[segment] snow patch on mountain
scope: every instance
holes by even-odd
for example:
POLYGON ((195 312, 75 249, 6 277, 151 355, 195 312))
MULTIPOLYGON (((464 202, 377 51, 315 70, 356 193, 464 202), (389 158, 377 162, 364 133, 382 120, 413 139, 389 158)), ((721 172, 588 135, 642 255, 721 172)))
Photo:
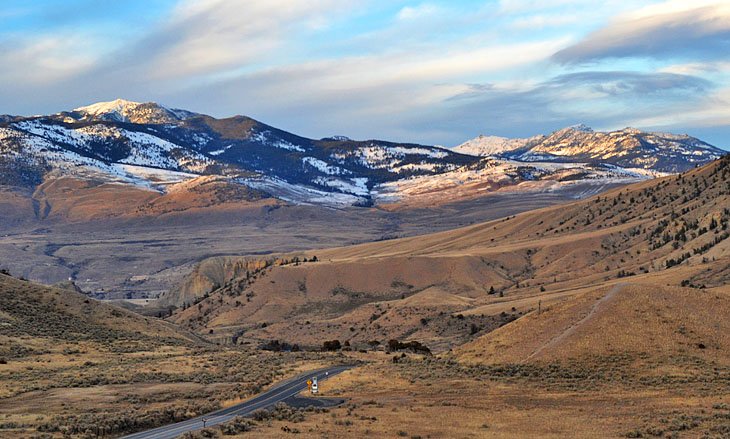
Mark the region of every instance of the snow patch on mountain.
POLYGON ((232 144, 224 147, 224 148, 213 151, 210 151, 208 154, 215 156, 222 154, 233 146, 232 144))
POLYGON ((300 160, 305 164, 315 168, 320 171, 326 174, 333 175, 342 175, 351 174, 351 172, 336 166, 331 166, 326 162, 316 158, 312 157, 304 157, 300 160))
POLYGON ((48 172, 161 190, 167 186, 204 175, 247 184, 281 199, 296 203, 339 205, 370 202, 373 197, 380 202, 420 196, 446 200, 512 187, 527 190, 550 190, 579 182, 596 182, 597 187, 681 171, 717 158, 726 152, 686 135, 645 132, 631 128, 610 132, 596 132, 585 126, 568 127, 548 135, 522 139, 482 136, 460 145, 451 151, 436 147, 373 140, 357 141, 336 137, 319 140, 306 139, 244 117, 216 121, 207 117, 185 120, 197 114, 183 110, 171 110, 158 104, 116 100, 49 116, 4 118, 0 125, 0 172, 6 170, 10 181, 33 186, 48 172), (19 166, 24 174, 13 172, 13 166, 19 166))
POLYGON ((518 138, 512 139, 504 137, 480 135, 476 138, 463 143, 453 148, 454 151, 464 154, 479 156, 492 156, 517 149, 525 146, 531 139, 524 139, 518 138))
POLYGON ((139 186, 150 187, 158 185, 170 185, 179 183, 199 177, 198 174, 154 168, 126 164, 117 166, 128 176, 134 179, 134 183, 139 186))
POLYGON ((595 131, 589 127, 581 124, 558 130, 547 136, 543 135, 525 139, 511 139, 493 136, 481 136, 455 147, 453 151, 479 156, 491 156, 529 162, 565 161, 570 162, 609 163, 627 168, 642 168, 665 172, 676 172, 688 169, 695 163, 704 163, 721 157, 725 152, 691 136, 654 132, 646 132, 633 128, 607 132, 595 131))
POLYGON ((130 101, 123 99, 116 99, 116 100, 105 102, 100 102, 86 106, 75 108, 73 111, 87 114, 93 116, 100 116, 102 115, 112 117, 121 122, 125 122, 129 121, 128 114, 135 110, 142 103, 130 101))
POLYGON ((257 189, 270 194, 282 200, 297 204, 312 205, 322 205, 334 207, 344 207, 352 205, 362 201, 362 198, 354 195, 337 192, 329 192, 301 185, 289 183, 281 179, 269 177, 259 177, 261 178, 239 179, 240 182, 254 189, 257 189))
POLYGON ((272 134, 270 131, 263 131, 255 134, 251 137, 251 140, 258 142, 281 149, 300 152, 305 152, 305 149, 299 146, 283 140, 271 140, 272 134))
POLYGON ((369 196, 369 191, 366 185, 367 179, 360 178, 358 179, 347 180, 334 177, 318 177, 313 180, 313 182, 319 185, 332 188, 344 193, 352 194, 360 196, 369 196))

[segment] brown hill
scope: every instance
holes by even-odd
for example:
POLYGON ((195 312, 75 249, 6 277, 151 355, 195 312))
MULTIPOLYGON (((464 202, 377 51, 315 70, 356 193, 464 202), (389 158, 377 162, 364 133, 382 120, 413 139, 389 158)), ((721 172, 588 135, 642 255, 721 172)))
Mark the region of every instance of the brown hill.
POLYGON ((158 319, 143 317, 135 313, 91 299, 71 290, 44 286, 0 274, 0 356, 7 358, 28 350, 50 349, 64 342, 85 343, 115 349, 130 349, 132 345, 148 348, 160 345, 181 345, 199 342, 198 338, 168 323, 158 319))
POLYGON ((730 279, 730 227, 730 158, 726 157, 711 164, 680 175, 628 186, 576 203, 532 211, 499 220, 442 233, 300 254, 272 257, 257 270, 231 271, 214 285, 196 292, 199 297, 193 303, 175 296, 175 290, 167 294, 170 302, 186 305, 171 319, 195 329, 227 336, 241 334, 255 338, 286 337, 302 343, 318 343, 327 336, 363 343, 373 339, 421 337, 446 348, 492 326, 494 319, 507 321, 536 306, 539 299, 552 304, 593 286, 625 279, 643 279, 658 285, 680 285, 709 288, 726 285, 730 279), (413 295, 436 291, 440 293, 428 295, 431 307, 415 309, 406 301, 413 295), (456 311, 462 314, 466 326, 458 335, 444 329, 456 311), (384 311, 398 314, 387 317, 396 324, 383 324, 384 311), (423 333, 434 322, 430 334, 423 333))
POLYGON ((64 176, 56 177, 50 176, 31 193, 21 189, 8 190, 0 194, 0 212, 7 210, 20 210, 26 214, 15 213, 16 222, 29 221, 31 218, 69 222, 84 222, 115 218, 153 217, 166 214, 204 210, 212 214, 219 210, 245 209, 281 203, 260 192, 228 181, 221 177, 202 176, 185 182, 168 185, 164 193, 128 185, 115 184, 64 176))
POLYGON ((683 357, 698 357, 710 361, 717 361, 725 365, 730 365, 730 324, 726 317, 730 312, 730 294, 716 291, 661 286, 645 283, 619 283, 612 286, 597 288, 567 301, 530 314, 457 349, 457 358, 469 363, 503 364, 607 357, 630 354, 639 358, 666 359, 683 357))

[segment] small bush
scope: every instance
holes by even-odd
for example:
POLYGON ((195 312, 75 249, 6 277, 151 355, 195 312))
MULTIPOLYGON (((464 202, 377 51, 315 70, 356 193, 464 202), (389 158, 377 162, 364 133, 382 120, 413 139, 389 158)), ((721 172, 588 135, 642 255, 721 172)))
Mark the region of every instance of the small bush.
POLYGON ((239 416, 230 421, 220 426, 220 429, 223 435, 235 435, 253 430, 255 424, 252 421, 239 416))
POLYGON ((332 340, 330 341, 325 341, 323 344, 322 349, 325 351, 335 351, 340 350, 342 346, 339 340, 332 340))

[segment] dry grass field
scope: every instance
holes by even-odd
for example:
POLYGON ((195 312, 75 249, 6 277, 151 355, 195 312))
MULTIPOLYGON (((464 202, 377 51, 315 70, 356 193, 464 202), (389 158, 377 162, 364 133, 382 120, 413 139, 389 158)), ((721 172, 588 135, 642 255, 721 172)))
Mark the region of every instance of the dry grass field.
POLYGON ((641 381, 624 381, 595 376, 580 376, 574 371, 561 371, 554 367, 525 369, 524 373, 509 373, 501 369, 466 366, 443 359, 426 359, 410 356, 395 365, 387 359, 353 370, 322 384, 323 395, 347 395, 350 399, 346 405, 323 413, 306 414, 302 422, 280 421, 259 424, 254 431, 240 436, 269 438, 288 437, 325 438, 374 437, 399 438, 555 438, 666 437, 688 438, 697 437, 727 437, 730 427, 730 390, 727 381, 698 386, 689 382, 658 385, 641 381), (287 432, 293 430, 300 432, 290 436, 287 432))
POLYGON ((572 300, 533 312, 451 352, 432 357, 403 353, 358 354, 370 363, 322 383, 323 396, 348 396, 348 404, 325 413, 307 413, 301 421, 283 420, 257 424, 254 437, 279 437, 295 430, 299 437, 513 438, 618 437, 721 438, 730 435, 730 368, 728 315, 730 300, 727 289, 701 291, 641 284, 623 283, 579 294, 572 300))

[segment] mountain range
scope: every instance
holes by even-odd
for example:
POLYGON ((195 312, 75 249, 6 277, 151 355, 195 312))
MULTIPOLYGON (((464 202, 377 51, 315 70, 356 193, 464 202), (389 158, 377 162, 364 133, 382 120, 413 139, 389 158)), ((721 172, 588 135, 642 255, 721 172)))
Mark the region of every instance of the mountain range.
MULTIPOLYGON (((600 185, 631 182, 673 172, 680 172, 721 157, 726 152, 690 136, 643 132, 631 129, 607 133, 595 132, 586 127, 571 127, 543 136, 528 139, 478 138, 451 149, 434 146, 376 140, 355 141, 341 135, 315 140, 293 134, 244 116, 219 119, 190 111, 170 108, 152 102, 140 103, 118 99, 45 116, 4 116, 0 121, 0 185, 35 188, 53 179, 69 177, 98 185, 111 183, 164 194, 177 191, 191 192, 214 181, 221 202, 226 202, 226 192, 234 192, 238 198, 255 200, 268 197, 296 204, 319 204, 332 206, 389 204, 412 200, 428 201, 453 200, 457 190, 461 196, 474 191, 559 189, 579 182, 600 185)), ((38 210, 43 211, 54 207, 42 205, 38 210)))
POLYGON ((703 164, 726 153, 722 150, 691 136, 656 132, 645 132, 631 127, 609 132, 597 132, 584 125, 577 125, 559 130, 547 135, 540 135, 529 138, 518 138, 512 139, 493 136, 480 136, 453 148, 458 152, 480 156, 491 156, 528 162, 537 162, 544 161, 574 163, 579 162, 611 164, 625 168, 643 168, 668 173, 682 172, 697 164, 703 164))

